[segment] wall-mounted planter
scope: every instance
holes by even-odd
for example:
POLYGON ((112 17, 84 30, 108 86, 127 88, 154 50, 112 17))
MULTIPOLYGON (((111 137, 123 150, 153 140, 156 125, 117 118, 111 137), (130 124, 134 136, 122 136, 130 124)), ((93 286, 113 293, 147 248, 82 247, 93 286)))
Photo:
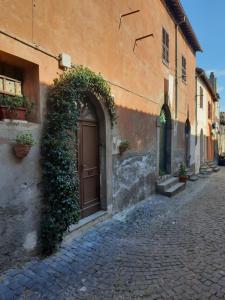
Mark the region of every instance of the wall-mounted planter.
POLYGON ((14 152, 16 157, 20 159, 21 159, 27 156, 30 151, 30 150, 32 146, 33 145, 19 144, 15 144, 13 147, 14 152))
POLYGON ((0 120, 8 119, 15 120, 26 120, 26 108, 19 107, 17 108, 11 108, 4 106, 0 106, 0 120))
POLYGON ((16 143, 13 148, 15 153, 16 157, 21 159, 28 155, 29 152, 31 148, 35 143, 35 142, 31 133, 20 133, 22 134, 18 134, 16 138, 16 143))

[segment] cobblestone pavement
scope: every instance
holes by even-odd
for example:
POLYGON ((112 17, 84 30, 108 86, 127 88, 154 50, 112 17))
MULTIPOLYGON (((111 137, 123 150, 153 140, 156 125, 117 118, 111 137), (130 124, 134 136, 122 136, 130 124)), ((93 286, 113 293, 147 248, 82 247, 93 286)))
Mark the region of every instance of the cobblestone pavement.
POLYGON ((225 299, 225 168, 218 173, 206 179, 201 179, 197 182, 189 182, 185 191, 171 199, 156 195, 144 201, 125 213, 117 215, 112 219, 99 224, 67 245, 63 246, 58 253, 44 260, 35 259, 25 264, 23 268, 12 268, 0 276, 0 299, 61 299, 104 299, 177 299, 181 300, 190 299, 225 299))

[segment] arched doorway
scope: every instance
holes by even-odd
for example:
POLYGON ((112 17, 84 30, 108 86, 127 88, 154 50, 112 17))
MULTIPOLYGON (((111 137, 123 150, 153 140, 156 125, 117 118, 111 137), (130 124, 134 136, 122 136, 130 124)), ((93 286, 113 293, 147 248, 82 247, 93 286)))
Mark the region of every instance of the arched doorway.
POLYGON ((88 100, 82 109, 78 121, 78 172, 80 183, 80 213, 82 219, 100 210, 107 210, 107 206, 110 205, 111 193, 111 185, 106 183, 111 181, 111 174, 110 170, 112 157, 111 154, 111 129, 110 120, 106 109, 92 93, 88 93, 88 100))
POLYGON ((190 167, 190 137, 191 131, 190 122, 188 118, 185 123, 185 159, 186 167, 190 167))
POLYGON ((161 175, 170 173, 171 171, 171 131, 172 127, 171 116, 170 111, 168 105, 164 104, 161 110, 160 115, 160 148, 159 167, 160 173, 161 175))
POLYGON ((201 129, 200 134, 200 160, 201 164, 204 163, 204 140, 203 129, 201 129))

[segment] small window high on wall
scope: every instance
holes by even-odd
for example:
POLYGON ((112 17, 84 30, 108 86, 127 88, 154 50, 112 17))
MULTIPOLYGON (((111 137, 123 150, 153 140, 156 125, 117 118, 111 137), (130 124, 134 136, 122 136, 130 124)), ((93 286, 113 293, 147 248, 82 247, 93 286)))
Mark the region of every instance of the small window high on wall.
POLYGON ((33 107, 31 111, 27 116, 27 120, 33 122, 39 122, 40 118, 39 105, 39 70, 38 65, 23 59, 4 52, 0 51, 0 96, 3 100, 10 97, 23 97, 26 101, 30 107, 33 107))

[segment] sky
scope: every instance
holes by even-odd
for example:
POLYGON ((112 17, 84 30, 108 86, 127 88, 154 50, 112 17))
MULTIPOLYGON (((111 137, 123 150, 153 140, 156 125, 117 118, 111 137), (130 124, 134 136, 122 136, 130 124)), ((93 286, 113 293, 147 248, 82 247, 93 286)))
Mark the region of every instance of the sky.
POLYGON ((211 71, 214 71, 218 79, 218 91, 221 97, 220 104, 220 110, 225 112, 225 0, 180 0, 188 17, 188 18, 191 23, 195 33, 196 34, 204 52, 197 54, 197 66, 204 69, 207 73, 211 71))

